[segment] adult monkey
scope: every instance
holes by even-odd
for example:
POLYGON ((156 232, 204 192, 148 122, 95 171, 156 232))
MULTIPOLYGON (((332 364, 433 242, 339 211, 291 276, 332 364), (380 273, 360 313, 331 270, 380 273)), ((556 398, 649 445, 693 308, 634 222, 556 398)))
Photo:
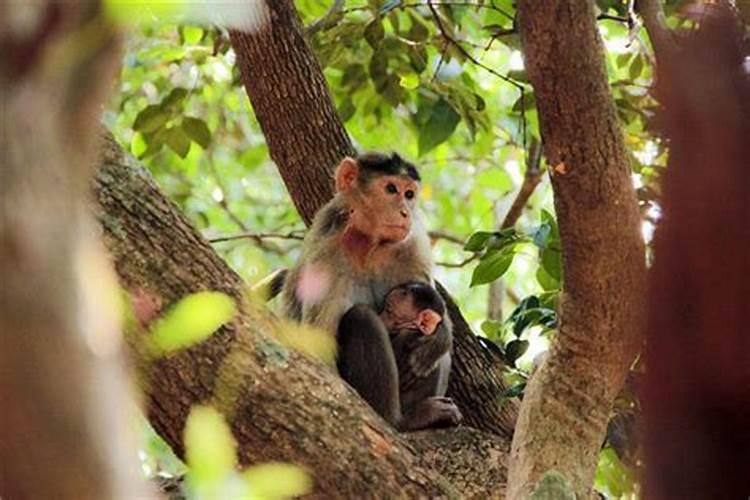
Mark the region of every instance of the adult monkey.
MULTIPOLYGON (((336 195, 316 215, 304 243, 300 260, 286 277, 282 293, 284 313, 290 318, 318 326, 339 338, 339 365, 342 375, 379 414, 400 430, 413 430, 443 423, 454 423, 459 412, 453 401, 442 397, 437 388, 434 397, 427 398, 408 414, 401 413, 398 371, 388 332, 377 312, 389 290, 405 282, 422 282, 431 284, 432 259, 429 238, 417 206, 420 178, 416 167, 395 154, 368 153, 354 158, 345 158, 337 167, 335 177, 336 195)), ((451 326, 447 315, 432 335, 426 336, 409 353, 409 367, 416 377, 423 378, 437 370, 450 370, 449 353, 452 341, 451 326)))

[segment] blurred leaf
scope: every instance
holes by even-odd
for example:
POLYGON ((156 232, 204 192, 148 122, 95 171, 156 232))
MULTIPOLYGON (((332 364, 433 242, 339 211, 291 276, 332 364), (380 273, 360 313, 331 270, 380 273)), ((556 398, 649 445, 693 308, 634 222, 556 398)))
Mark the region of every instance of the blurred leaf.
POLYGON ((505 360, 509 365, 514 367, 517 360, 527 351, 530 344, 527 340, 514 339, 505 346, 505 360))
POLYGON ((202 28, 196 26, 186 25, 182 27, 182 33, 185 43, 193 45, 201 41, 204 32, 202 28))
POLYGON ((191 411, 186 422, 184 439, 186 451, 186 456, 191 483, 215 483, 222 480, 232 473, 236 466, 236 443, 224 418, 219 412, 209 406, 195 406, 191 411))
POLYGON ((171 127, 167 130, 166 143, 180 158, 185 158, 188 154, 190 150, 190 140, 181 127, 171 127))
POLYGON ((427 122, 420 130, 418 140, 418 145, 419 155, 421 156, 430 151, 448 139, 453 133, 460 121, 461 117, 446 100, 441 98, 433 106, 427 122))
POLYGON ((383 40, 385 34, 381 19, 376 17, 366 27, 364 32, 364 36, 369 45, 374 49, 378 48, 383 40))
POLYGON ((249 484, 253 497, 265 500, 279 500, 307 495, 312 492, 313 482, 309 474, 299 466, 282 463, 267 463, 249 467, 242 474, 242 478, 249 484))
POLYGON ((231 297, 219 292, 204 291, 187 296, 170 309, 164 317, 158 320, 151 331, 150 344, 157 354, 163 352, 169 352, 189 347, 205 339, 234 317, 236 310, 235 302, 231 297))
POLYGON ((210 145, 212 136, 207 124, 203 120, 193 117, 187 116, 182 119, 182 128, 187 136, 193 141, 200 145, 203 149, 207 149, 210 145))
POLYGON ((281 327, 275 330, 274 336, 279 342, 285 346, 296 350, 321 361, 331 366, 335 364, 335 359, 337 352, 337 344, 334 337, 322 330, 309 325, 301 324, 297 322, 284 322, 281 327))
POLYGON ((144 133, 144 134, 153 132, 165 125, 170 118, 170 114, 159 105, 149 105, 141 111, 138 114, 133 125, 134 130, 144 133))

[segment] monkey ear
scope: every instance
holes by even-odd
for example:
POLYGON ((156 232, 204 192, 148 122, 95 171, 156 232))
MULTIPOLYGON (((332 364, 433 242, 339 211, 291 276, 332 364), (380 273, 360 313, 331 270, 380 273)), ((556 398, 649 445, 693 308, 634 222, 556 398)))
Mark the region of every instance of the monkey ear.
POLYGON ((359 167, 356 160, 350 157, 345 157, 336 168, 335 179, 335 184, 336 192, 346 191, 352 188, 357 179, 359 171, 359 167))

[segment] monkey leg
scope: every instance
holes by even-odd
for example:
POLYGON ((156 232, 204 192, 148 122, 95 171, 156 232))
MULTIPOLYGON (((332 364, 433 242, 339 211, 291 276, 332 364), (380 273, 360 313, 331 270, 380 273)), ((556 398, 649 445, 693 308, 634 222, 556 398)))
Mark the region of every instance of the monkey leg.
POLYGON ((338 364, 339 373, 373 408, 379 414, 395 427, 399 428, 402 419, 399 392, 398 374, 396 362, 388 333, 380 318, 370 306, 360 304, 354 306, 346 312, 339 323, 338 332, 339 353, 338 364))

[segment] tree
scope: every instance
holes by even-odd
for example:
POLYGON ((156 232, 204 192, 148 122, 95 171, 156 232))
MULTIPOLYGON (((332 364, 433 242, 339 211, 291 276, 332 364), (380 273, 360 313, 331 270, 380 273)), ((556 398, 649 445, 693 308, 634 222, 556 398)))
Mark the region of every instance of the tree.
MULTIPOLYGON (((221 75, 220 60, 230 42, 220 32, 187 26, 171 31, 171 42, 149 49, 161 59, 157 70, 128 58, 125 91, 105 120, 150 167, 180 205, 169 202, 153 181, 108 135, 94 187, 105 242, 136 311, 126 337, 136 363, 150 423, 180 456, 184 456, 183 432, 192 405, 212 404, 226 416, 238 441, 241 464, 273 459, 301 463, 313 470, 319 495, 492 496, 504 495, 506 470, 510 462, 509 496, 523 498, 551 486, 561 494, 589 495, 612 406, 638 348, 645 267, 638 206, 630 175, 632 165, 644 186, 638 192, 640 203, 652 203, 660 161, 627 155, 616 114, 625 124, 626 141, 636 152, 663 151, 647 129, 652 101, 641 88, 649 78, 648 52, 642 47, 604 55, 592 2, 519 3, 517 13, 512 3, 372 2, 321 10, 322 2, 300 0, 297 5, 313 22, 304 28, 290 0, 267 3, 274 24, 254 34, 232 32, 231 40, 243 80, 270 152, 305 223, 331 193, 331 166, 355 149, 343 123, 347 123, 359 148, 397 144, 425 162, 426 203, 446 227, 434 232, 438 256, 452 258, 461 282, 479 286, 505 276, 508 287, 500 301, 514 308, 506 323, 485 320, 481 328, 490 340, 476 338, 454 303, 450 310, 457 327, 456 362, 450 390, 473 427, 398 436, 321 363, 290 350, 276 336, 288 329, 246 296, 246 285, 192 225, 196 222, 216 244, 243 238, 255 243, 222 252, 235 263, 266 251, 282 262, 300 236, 296 218, 260 193, 269 186, 257 169, 267 155, 249 123, 236 115, 241 107, 230 78, 221 75), (189 293, 201 290, 223 291, 240 305, 239 316, 204 342, 159 357, 149 350, 151 319, 189 293), (555 213, 527 185, 513 204, 522 224, 517 230, 503 223, 497 199, 511 190, 523 164, 538 168, 539 163, 525 146, 542 142, 555 196, 555 213), (537 333, 555 330, 551 349, 532 377, 527 370, 531 360, 519 361, 537 333), (511 458, 507 454, 520 396, 524 397, 511 458), (529 272, 514 264, 532 249, 534 266, 529 272), (525 68, 512 68, 520 35, 525 68), (461 247, 443 248, 441 243, 466 241, 464 261, 461 247), (202 67, 186 85, 182 72, 202 67), (460 269, 476 261, 471 280, 460 269), (490 39, 486 46, 473 40, 484 34, 490 39)), ((607 28, 625 38, 632 19, 620 2, 599 2, 607 28)))

